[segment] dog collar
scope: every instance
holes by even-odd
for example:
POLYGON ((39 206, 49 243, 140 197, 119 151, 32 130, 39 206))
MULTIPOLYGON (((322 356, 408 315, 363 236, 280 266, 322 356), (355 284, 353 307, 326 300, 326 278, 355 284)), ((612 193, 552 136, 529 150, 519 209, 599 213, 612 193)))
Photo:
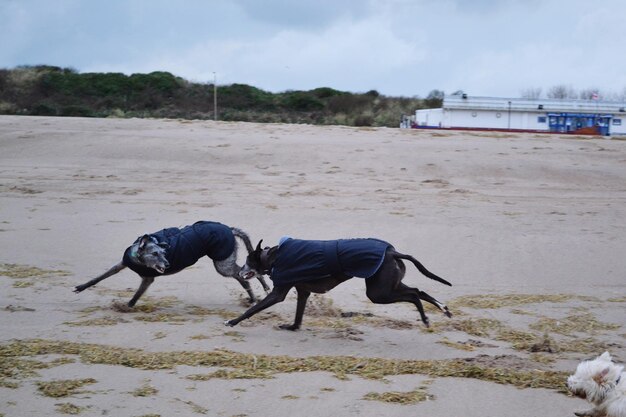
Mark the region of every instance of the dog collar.
POLYGON ((133 245, 130 247, 129 256, 130 258, 135 261, 138 260, 138 254, 137 249, 135 245, 133 245))

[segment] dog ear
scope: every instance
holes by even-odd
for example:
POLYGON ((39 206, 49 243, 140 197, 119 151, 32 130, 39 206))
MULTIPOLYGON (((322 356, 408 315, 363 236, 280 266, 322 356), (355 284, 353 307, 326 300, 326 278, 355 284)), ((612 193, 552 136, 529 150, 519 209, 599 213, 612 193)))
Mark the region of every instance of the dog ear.
POLYGON ((606 351, 601 355, 599 356, 599 360, 600 359, 607 361, 612 361, 612 358, 609 352, 607 351, 606 351))
POLYGON ((261 251, 261 245, 263 241, 263 239, 261 239, 257 245, 257 246, 255 250, 257 251, 261 251))
POLYGON ((140 238, 138 249, 140 250, 144 249, 147 244, 151 241, 151 239, 150 235, 146 234, 140 238))
POLYGON ((603 385, 605 381, 605 377, 606 377, 610 370, 610 369, 611 368, 607 367, 592 377, 595 382, 599 385, 603 385))

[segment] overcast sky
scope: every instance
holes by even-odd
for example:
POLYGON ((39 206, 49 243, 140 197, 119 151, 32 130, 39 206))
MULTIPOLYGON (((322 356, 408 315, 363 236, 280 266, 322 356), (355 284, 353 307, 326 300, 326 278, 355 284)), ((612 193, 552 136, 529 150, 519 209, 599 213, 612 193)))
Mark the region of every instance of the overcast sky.
POLYGON ((246 83, 273 92, 326 87, 355 92, 364 92, 374 89, 386 95, 403 96, 425 96, 435 88, 450 93, 460 89, 471 95, 516 97, 529 88, 542 88, 544 96, 550 87, 561 84, 580 90, 598 87, 604 93, 626 91, 626 4, 621 0, 238 0, 0 0, 0 68, 43 64, 74 68, 80 72, 138 72, 167 71, 194 82, 212 82, 215 71, 219 84, 246 83))

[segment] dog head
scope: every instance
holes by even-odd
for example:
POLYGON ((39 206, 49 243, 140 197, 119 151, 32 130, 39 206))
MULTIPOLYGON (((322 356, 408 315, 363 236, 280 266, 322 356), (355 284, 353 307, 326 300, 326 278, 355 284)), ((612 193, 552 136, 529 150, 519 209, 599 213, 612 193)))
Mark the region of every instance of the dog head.
POLYGON ((162 274, 170 266, 166 257, 166 253, 169 246, 166 242, 158 242, 158 240, 152 236, 146 234, 136 241, 131 248, 131 259, 143 266, 153 269, 162 274))
POLYGON ((260 240, 255 250, 249 253, 246 259, 246 262, 240 271, 239 276, 247 280, 264 275, 269 275, 273 261, 274 248, 264 247, 266 248, 261 249, 262 240, 260 240))
POLYGON ((567 378, 567 383, 568 389, 575 395, 595 404, 599 404, 603 402, 609 392, 615 388, 616 382, 621 374, 623 366, 614 364, 610 355, 607 351, 593 360, 582 361, 578 366, 575 373, 567 378))

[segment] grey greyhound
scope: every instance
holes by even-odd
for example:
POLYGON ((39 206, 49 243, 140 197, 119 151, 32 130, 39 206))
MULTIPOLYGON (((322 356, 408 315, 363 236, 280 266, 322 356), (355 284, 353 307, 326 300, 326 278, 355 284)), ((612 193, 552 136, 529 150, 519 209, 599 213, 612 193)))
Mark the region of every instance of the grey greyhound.
MULTIPOLYGON (((127 305, 132 308, 153 282, 156 276, 174 274, 194 264, 205 255, 212 259, 217 272, 223 276, 235 278, 247 292, 251 303, 255 302, 256 298, 250 286, 249 282, 240 276, 241 267, 236 264, 238 244, 235 237, 241 239, 245 245, 248 253, 252 252, 253 248, 248 235, 240 229, 209 221, 200 221, 181 229, 173 227, 164 229, 151 234, 146 234, 136 239, 134 243, 125 250, 122 260, 103 274, 85 283, 74 288, 74 292, 78 293, 121 271, 127 267, 137 273, 142 279, 140 286, 127 305)), ((259 276, 259 280, 266 293, 270 290, 263 277, 259 276)))
POLYGON ((240 274, 244 278, 249 279, 267 274, 271 277, 274 287, 267 297, 250 308, 238 318, 224 322, 228 326, 233 326, 261 311, 284 300, 290 289, 295 287, 297 292, 297 306, 294 324, 279 326, 287 330, 296 330, 300 328, 307 300, 311 293, 325 293, 341 283, 355 276, 365 278, 367 296, 373 303, 384 304, 399 302, 409 302, 415 305, 421 317, 422 322, 428 327, 430 322, 425 314, 421 300, 433 304, 448 317, 452 316, 446 305, 424 292, 401 283, 407 269, 402 260, 407 260, 413 263, 421 273, 429 278, 450 286, 449 282, 428 271, 422 264, 413 257, 396 251, 392 245, 384 241, 376 239, 349 239, 322 241, 282 238, 278 246, 261 248, 261 240, 254 251, 250 252, 240 274))

